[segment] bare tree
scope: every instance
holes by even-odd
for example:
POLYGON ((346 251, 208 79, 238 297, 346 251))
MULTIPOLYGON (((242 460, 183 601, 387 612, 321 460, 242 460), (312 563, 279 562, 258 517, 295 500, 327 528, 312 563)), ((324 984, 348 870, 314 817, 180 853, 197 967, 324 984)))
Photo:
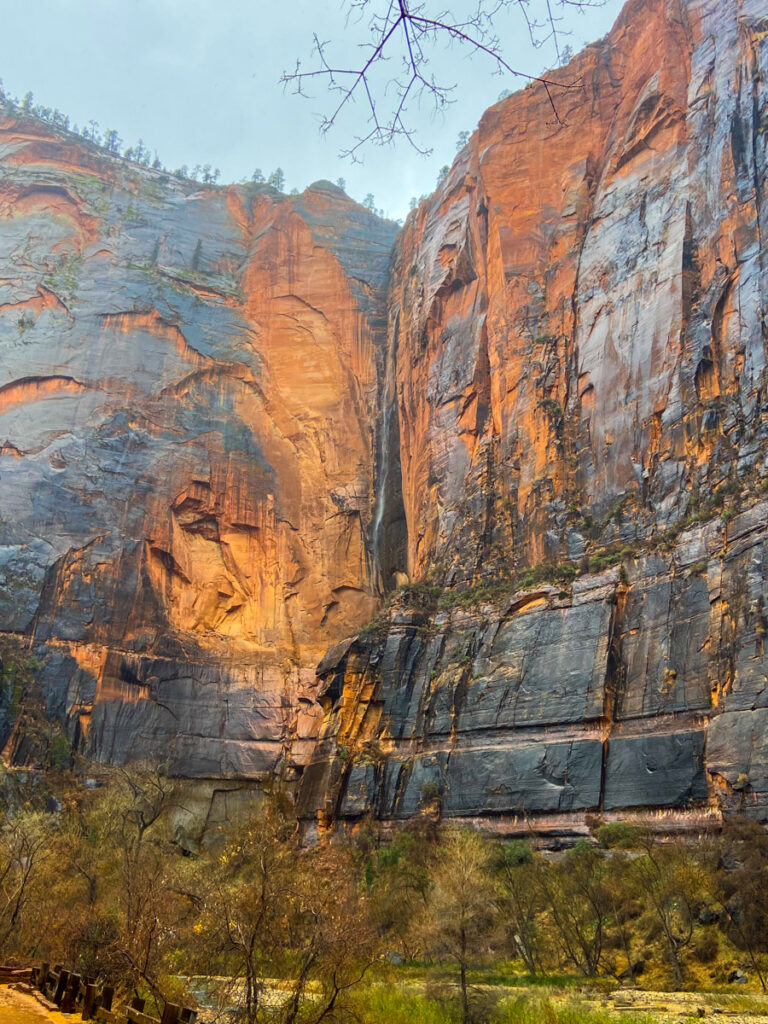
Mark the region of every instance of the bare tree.
POLYGON ((0 831, 0 952, 5 952, 12 942, 18 942, 19 933, 31 903, 40 898, 40 890, 36 883, 41 873, 43 863, 49 854, 52 832, 50 820, 39 812, 24 811, 14 816, 10 816, 0 831))
POLYGON ((347 14, 347 36, 359 31, 363 38, 355 41, 364 58, 356 63, 336 62, 332 43, 315 33, 310 66, 305 68, 299 59, 292 71, 283 73, 282 82, 303 96, 314 81, 324 82, 334 98, 333 107, 322 119, 321 132, 329 132, 347 107, 360 98, 366 112, 366 128, 341 155, 355 157, 366 144, 385 144, 403 138, 419 152, 427 153, 417 142, 410 114, 413 105, 428 100, 438 111, 451 102, 455 84, 436 78, 429 65, 437 47, 452 46, 469 55, 485 57, 493 73, 542 84, 547 94, 555 123, 563 124, 556 100, 558 94, 581 88, 578 80, 526 74, 508 64, 495 24, 504 11, 519 10, 535 49, 549 43, 553 48, 559 65, 570 51, 563 43, 563 12, 601 6, 604 0, 470 0, 452 5, 467 11, 463 15, 453 8, 436 7, 431 0, 342 0, 347 14))
POLYGON ((369 921, 368 901, 359 886, 350 851, 339 843, 301 852, 296 843, 295 826, 274 803, 230 840, 206 871, 197 873, 199 917, 193 929, 200 943, 201 966, 210 962, 211 955, 218 956, 240 984, 228 997, 237 1000, 244 1024, 317 1024, 344 1019, 347 1014, 346 997, 362 980, 375 958, 375 935, 369 921))
POLYGON ((475 832, 457 829, 449 834, 442 847, 438 861, 432 873, 425 918, 425 946, 439 957, 453 960, 459 969, 459 988, 462 1024, 469 1024, 471 1017, 470 1011, 468 971, 472 964, 491 947, 497 924, 497 888, 491 872, 491 847, 485 839, 475 832))

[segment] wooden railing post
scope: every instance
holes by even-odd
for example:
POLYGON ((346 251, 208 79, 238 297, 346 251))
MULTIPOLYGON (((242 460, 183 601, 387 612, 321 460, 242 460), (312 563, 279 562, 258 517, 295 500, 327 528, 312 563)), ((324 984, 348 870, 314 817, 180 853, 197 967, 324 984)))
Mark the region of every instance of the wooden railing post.
POLYGON ((111 986, 105 986, 102 990, 101 1005, 106 1011, 111 1011, 114 995, 114 988, 111 986))
POLYGON ((161 1019, 161 1024, 177 1024, 179 1018, 180 1008, 177 1004, 166 1002, 161 1019))
POLYGON ((69 976, 68 972, 62 968, 59 972, 57 983, 53 997, 53 1001, 57 1006, 61 1006, 62 1001, 66 988, 69 976))
POLYGON ((86 984, 82 1010, 82 1016, 83 1020, 89 1020, 93 1015, 95 1006, 97 989, 93 981, 86 984))
POLYGON ((70 1013, 74 1011, 76 1005, 79 992, 81 979, 79 975, 73 973, 69 975, 68 983, 64 991, 61 1003, 61 1010, 65 1013, 70 1013))

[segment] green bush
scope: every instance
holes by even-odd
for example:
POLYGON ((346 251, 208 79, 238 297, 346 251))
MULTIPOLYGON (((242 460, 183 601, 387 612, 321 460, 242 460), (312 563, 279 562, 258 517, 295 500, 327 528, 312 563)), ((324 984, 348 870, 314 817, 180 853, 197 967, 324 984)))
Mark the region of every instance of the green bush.
POLYGON ((601 846, 606 849, 630 849, 638 845, 639 837, 638 829, 626 822, 617 821, 600 825, 596 831, 596 837, 601 846))
POLYGON ((55 770, 59 771, 63 770, 71 765, 71 748, 65 736, 60 733, 53 738, 49 748, 49 761, 51 765, 55 770))

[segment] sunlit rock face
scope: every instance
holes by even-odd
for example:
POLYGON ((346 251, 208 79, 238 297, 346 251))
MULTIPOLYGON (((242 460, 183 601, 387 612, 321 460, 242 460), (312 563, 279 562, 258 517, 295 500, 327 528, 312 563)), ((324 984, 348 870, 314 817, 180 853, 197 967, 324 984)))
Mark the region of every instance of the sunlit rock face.
POLYGON ((430 593, 403 593, 382 629, 359 637, 321 665, 325 714, 315 755, 301 783, 299 810, 307 820, 352 821, 367 813, 390 821, 440 809, 443 817, 574 834, 594 815, 643 813, 655 807, 662 827, 705 822, 735 808, 768 818, 768 674, 764 646, 768 600, 768 506, 762 498, 768 473, 768 184, 768 20, 761 0, 630 1, 611 33, 552 76, 583 87, 553 95, 562 124, 556 124, 547 91, 535 85, 489 109, 438 191, 410 217, 398 241, 390 290, 386 394, 396 409, 401 488, 385 520, 404 519, 409 574, 435 585, 430 593), (570 583, 524 582, 526 568, 548 562, 584 571, 601 547, 613 556, 570 583), (476 590, 477 600, 452 609, 447 584, 476 590), (493 585, 509 578, 506 597, 494 597, 493 585))
POLYGON ((764 438, 768 216, 765 9, 758 0, 629 2, 611 34, 552 76, 562 82, 582 82, 582 89, 552 93, 563 125, 555 124, 547 93, 537 85, 490 108, 439 190, 410 217, 399 242, 390 299, 410 572, 420 578, 438 557, 460 577, 510 551, 516 561, 558 560, 580 549, 585 515, 599 521, 614 508, 622 536, 631 540, 686 516, 692 498, 703 496, 732 472, 758 463, 764 438))
POLYGON ((292 198, 261 188, 199 189, 11 121, 3 127, 0 221, 0 630, 21 633, 40 654, 49 714, 61 718, 77 748, 99 759, 160 758, 181 774, 211 780, 299 779, 296 808, 303 821, 331 827, 369 815, 394 823, 419 814, 571 837, 602 817, 654 813, 662 829, 705 824, 738 809, 768 819, 768 500, 768 249, 768 27, 763 0, 631 0, 611 34, 552 77, 581 87, 551 93, 536 85, 490 108, 438 191, 409 217, 401 235, 323 182, 292 198), (373 629, 362 630, 386 591, 411 579, 373 629))
POLYGON ((326 181, 291 199, 265 188, 201 189, 10 120, 1 126, 0 241, 0 629, 32 635, 42 654, 49 711, 65 717, 73 740, 90 756, 118 761, 137 756, 160 758, 185 775, 262 777, 305 758, 316 663, 326 647, 370 618, 376 590, 371 554, 377 371, 386 317, 383 299, 395 227, 372 216, 326 181))

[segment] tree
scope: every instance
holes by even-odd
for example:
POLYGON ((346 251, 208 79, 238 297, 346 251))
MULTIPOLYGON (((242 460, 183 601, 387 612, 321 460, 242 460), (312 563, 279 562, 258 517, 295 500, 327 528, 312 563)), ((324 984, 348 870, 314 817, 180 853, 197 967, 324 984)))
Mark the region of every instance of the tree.
POLYGON ((99 131, 99 125, 95 120, 91 119, 88 123, 88 127, 83 132, 83 137, 96 145, 101 145, 101 135, 99 131))
POLYGON ((252 174, 251 181, 255 183, 263 183, 265 180, 264 174, 260 168, 256 168, 252 174))
POLYGON ((548 75, 532 76, 513 68, 504 57, 502 45, 495 28, 495 19, 505 10, 518 10, 525 21, 532 46, 553 45, 558 64, 561 60, 562 18, 557 11, 598 6, 603 0, 538 0, 542 14, 538 18, 523 0, 476 0, 466 16, 435 6, 428 0, 346 0, 350 31, 359 30, 361 37, 357 42, 364 55, 360 63, 350 65, 344 57, 337 62, 331 42, 314 33, 310 67, 306 70, 299 59, 292 71, 283 73, 282 82, 302 96, 314 81, 324 82, 333 97, 330 112, 324 115, 320 130, 328 133, 345 109, 359 97, 366 112, 366 128, 342 154, 353 157, 367 144, 386 144, 402 137, 419 152, 427 152, 419 145, 410 116, 411 107, 429 100, 437 111, 444 108, 450 101, 455 84, 437 80, 429 67, 432 56, 437 47, 448 45, 486 59, 493 72, 540 83, 546 91, 555 123, 563 123, 556 101, 556 95, 579 88, 579 83, 548 75))
POLYGON ((123 141, 115 129, 110 129, 105 132, 103 142, 104 147, 110 152, 118 155, 123 141))
POLYGON ((349 850, 339 845, 301 853, 295 843, 295 827, 276 804, 267 805, 263 813, 230 839, 208 871, 198 873, 198 919, 194 926, 203 963, 210 963, 211 954, 222 956, 235 978, 243 982, 238 999, 246 1024, 299 1024, 315 1024, 341 1016, 345 996, 363 977, 374 958, 374 935, 369 923, 367 901, 358 888, 349 850), (279 990, 270 986, 267 979, 280 979, 279 990), (313 999, 305 998, 312 985, 313 999))
POLYGON ((746 951, 763 990, 766 991, 766 968, 764 958, 768 952, 768 836, 760 824, 743 818, 736 818, 725 823, 717 850, 718 864, 713 880, 714 895, 721 908, 721 927, 736 946, 746 951))
POLYGON ((39 812, 23 811, 9 818, 0 832, 0 952, 8 951, 10 940, 19 943, 19 934, 30 917, 30 904, 41 896, 40 888, 36 884, 42 871, 45 860, 50 857, 52 832, 50 818, 39 812))
POLYGON ((447 165, 443 165, 438 172, 437 183, 438 186, 444 183, 447 179, 450 172, 450 167, 447 165))
POLYGON ((583 840, 579 840, 559 863, 538 863, 534 876, 534 884, 539 888, 550 915, 556 942, 560 947, 563 959, 587 977, 597 974, 601 959, 606 928, 611 909, 611 902, 607 884, 611 867, 604 854, 583 840))
POLYGON ((362 204, 365 208, 371 211, 375 211, 375 198, 372 193, 368 193, 364 198, 362 204))
POLYGON ((169 927, 163 923, 172 914, 169 905, 171 898, 166 879, 172 850, 166 825, 169 813, 176 804, 176 784, 165 776, 157 765, 136 763, 114 769, 109 775, 108 805, 101 808, 108 827, 107 837, 116 857, 115 872, 110 889, 116 904, 117 935, 115 944, 134 990, 142 982, 162 1003, 162 992, 159 977, 165 945, 169 938, 169 927))
POLYGON ((429 893, 429 870, 434 858, 435 848, 434 838, 423 821, 413 821, 390 842, 369 853, 365 863, 365 878, 377 927, 388 947, 397 949, 407 959, 413 959, 420 954, 420 944, 423 937, 419 935, 418 923, 424 915, 429 893))
POLYGON ((700 865, 687 847, 678 841, 661 847, 649 833, 642 838, 643 856, 636 859, 633 864, 640 890, 644 893, 650 912, 657 920, 664 942, 667 961, 672 971, 675 987, 679 988, 683 985, 685 966, 683 951, 691 944, 696 917, 695 907, 704 888, 700 865))
POLYGON ((461 151, 469 140, 470 136, 470 132, 465 130, 458 133, 456 146, 457 152, 461 151))
POLYGON ((486 840, 476 833, 468 830, 457 830, 449 834, 441 849, 437 863, 431 875, 426 920, 426 945, 434 954, 452 959, 458 967, 462 1024, 470 1022, 469 987, 467 973, 473 961, 490 946, 492 933, 497 919, 495 900, 497 892, 491 872, 491 850, 486 840))
POLYGON ((532 884, 533 870, 532 865, 534 855, 529 844, 520 840, 505 843, 496 849, 494 857, 494 867, 500 882, 500 906, 503 920, 507 929, 511 932, 512 946, 530 974, 537 974, 541 967, 541 942, 537 920, 543 906, 540 890, 532 884))
POLYGON ((278 167, 268 176, 267 184, 282 192, 285 186, 285 176, 282 168, 278 167))
POLYGON ((344 190, 346 189, 346 182, 344 178, 343 177, 339 177, 336 182, 337 186, 341 189, 344 190))

